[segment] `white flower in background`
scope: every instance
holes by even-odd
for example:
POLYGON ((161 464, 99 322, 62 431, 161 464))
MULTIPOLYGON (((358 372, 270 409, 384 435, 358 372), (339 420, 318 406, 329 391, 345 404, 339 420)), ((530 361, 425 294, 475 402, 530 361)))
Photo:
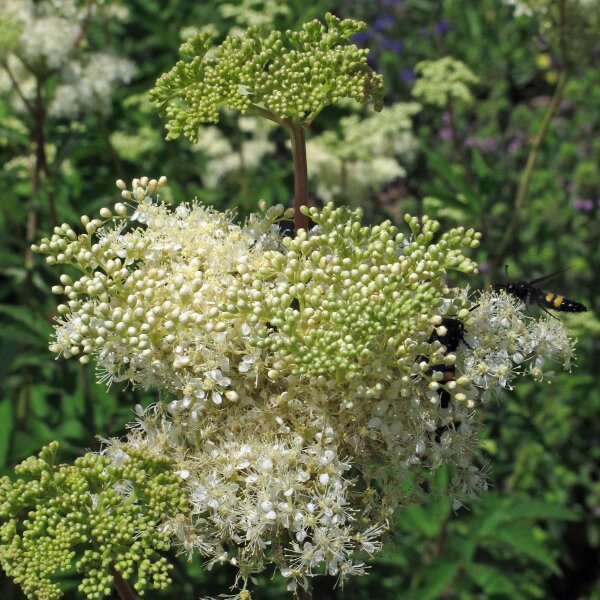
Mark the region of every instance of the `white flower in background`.
POLYGON ((241 177, 245 172, 254 170, 261 165, 267 155, 274 153, 275 145, 268 138, 269 134, 273 128, 267 120, 248 117, 239 117, 238 126, 243 138, 238 146, 234 148, 219 128, 212 126, 202 127, 199 132, 198 141, 192 146, 207 159, 203 174, 203 184, 210 189, 215 189, 229 177, 241 177))
POLYGON ((372 112, 367 118, 361 119, 355 114, 340 120, 340 133, 329 131, 307 140, 307 153, 309 157, 309 177, 316 181, 317 195, 327 202, 340 198, 353 204, 363 199, 368 193, 406 174, 404 165, 409 165, 414 157, 418 143, 412 132, 412 117, 421 109, 417 103, 399 103, 385 108, 379 113, 372 112))
POLYGON ((73 62, 67 67, 63 76, 63 82, 57 88, 50 109, 53 116, 75 117, 81 112, 90 112, 106 114, 110 111, 112 95, 119 84, 129 83, 133 75, 134 66, 131 61, 105 53, 95 53, 85 57, 84 62, 73 62))
POLYGON ((34 3, 29 0, 0 0, 0 53, 5 54, 7 71, 3 70, 0 91, 10 94, 10 100, 14 107, 22 113, 27 108, 21 96, 34 105, 40 100, 36 97, 39 78, 45 79, 51 75, 56 76, 57 84, 52 97, 43 97, 43 103, 50 103, 49 112, 54 117, 75 117, 78 113, 87 111, 106 114, 110 108, 111 95, 118 84, 130 82, 134 67, 130 61, 102 52, 90 53, 84 41, 89 19, 100 12, 106 17, 113 14, 121 20, 127 14, 123 5, 100 1, 81 3, 74 0, 43 0, 34 3), (16 80, 20 94, 14 89, 16 80))
POLYGON ((89 9, 80 6, 73 0, 56 1, 46 0, 35 3, 29 0, 0 0, 0 17, 4 23, 11 23, 20 30, 20 37, 14 51, 28 66, 31 70, 37 73, 57 70, 69 61, 89 9))
POLYGON ((525 305, 503 291, 483 294, 478 298, 478 304, 471 312, 467 324, 466 342, 472 348, 462 345, 457 353, 458 359, 457 365, 459 373, 467 377, 474 385, 483 389, 490 393, 505 388, 511 389, 511 382, 519 375, 529 370, 535 379, 541 379, 551 373, 544 373, 543 368, 546 360, 561 363, 562 368, 570 370, 574 352, 573 344, 561 322, 550 317, 535 319, 525 313, 525 305))
POLYGON ((228 19, 232 19, 240 28, 255 27, 272 27, 278 17, 283 17, 288 16, 290 11, 287 0, 238 0, 233 2, 230 0, 220 0, 217 2, 219 11, 223 18, 228 19))
POLYGON ((465 63, 449 56, 436 60, 428 60, 417 63, 414 70, 420 75, 413 87, 412 95, 421 102, 444 108, 452 101, 470 105, 473 101, 473 95, 470 88, 479 82, 478 78, 465 63))

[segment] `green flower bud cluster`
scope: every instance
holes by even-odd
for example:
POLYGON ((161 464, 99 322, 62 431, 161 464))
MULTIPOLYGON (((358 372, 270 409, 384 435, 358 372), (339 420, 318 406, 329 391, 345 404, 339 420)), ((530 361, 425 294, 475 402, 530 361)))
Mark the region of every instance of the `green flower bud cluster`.
POLYGON ((416 348, 429 338, 443 299, 449 292, 445 283, 446 269, 452 269, 471 274, 476 272, 476 264, 462 254, 463 249, 478 247, 480 234, 463 228, 452 229, 432 243, 440 224, 424 216, 421 225, 416 217, 405 216, 412 234, 408 239, 388 221, 371 227, 361 225, 362 212, 333 207, 330 203, 321 212, 314 208, 303 210, 318 226, 308 234, 301 230, 295 238, 284 239, 287 253, 267 252, 266 258, 269 263, 260 273, 273 279, 277 272, 277 284, 266 296, 266 318, 275 328, 275 332, 265 333, 258 345, 272 356, 271 379, 286 375, 320 377, 339 382, 355 380, 373 373, 383 380, 410 374, 420 351, 416 348))
POLYGON ((415 70, 420 76, 413 87, 412 95, 424 103, 434 105, 443 108, 453 101, 458 101, 470 105, 473 101, 473 96, 470 88, 479 82, 478 78, 465 63, 452 57, 446 57, 433 61, 421 61, 415 66, 415 70))
POLYGON ((171 70, 160 77, 149 97, 167 117, 167 139, 175 139, 182 134, 196 142, 200 123, 219 121, 219 109, 226 107, 245 112, 254 106, 267 111, 273 120, 311 120, 326 106, 344 98, 352 98, 362 103, 372 98, 377 109, 382 109, 383 78, 371 70, 367 63, 367 51, 347 42, 349 37, 365 28, 364 23, 349 19, 341 20, 329 13, 325 17, 327 27, 317 20, 304 24, 300 31, 273 31, 263 38, 257 28, 251 28, 239 36, 230 36, 210 55, 211 37, 208 33, 197 33, 181 46, 181 53, 190 57, 189 61, 179 61, 171 70))
POLYGON ((163 589, 169 585, 172 566, 160 553, 170 548, 170 536, 163 526, 167 516, 174 514, 185 515, 188 509, 187 499, 181 480, 173 472, 173 466, 167 458, 132 448, 120 453, 118 462, 106 456, 91 453, 78 458, 72 466, 55 466, 58 442, 53 442, 41 450, 39 457, 30 457, 15 469, 20 478, 13 482, 5 476, 0 482, 0 565, 22 588, 27 597, 36 600, 54 600, 63 596, 55 578, 73 568, 84 575, 78 590, 89 600, 100 599, 112 593, 115 571, 131 583, 141 596, 149 589, 163 589))

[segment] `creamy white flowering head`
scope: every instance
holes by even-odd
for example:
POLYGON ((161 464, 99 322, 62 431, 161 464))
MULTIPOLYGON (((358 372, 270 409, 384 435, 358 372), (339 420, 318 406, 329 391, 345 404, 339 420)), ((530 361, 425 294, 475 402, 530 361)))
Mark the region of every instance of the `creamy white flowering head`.
POLYGON ((173 211, 161 203, 152 201, 151 196, 163 182, 144 178, 135 181, 130 192, 120 183, 127 204, 117 203, 113 210, 101 209, 100 219, 81 218, 86 232, 78 235, 66 224, 55 229, 54 237, 42 241, 38 250, 49 254, 49 262, 75 265, 84 275, 76 282, 64 274, 54 291, 66 295, 69 301, 58 308, 61 313, 52 350, 68 357, 77 356, 85 363, 93 353, 108 380, 129 380, 135 385, 156 386, 180 397, 194 398, 195 402, 220 404, 230 380, 228 375, 247 353, 257 325, 265 327, 251 309, 252 297, 260 294, 252 273, 265 264, 264 251, 280 244, 276 220, 284 216, 283 208, 270 209, 265 217, 250 217, 246 227, 234 226, 230 216, 196 204, 182 204, 173 211), (238 317, 230 316, 239 306, 228 307, 228 298, 236 297, 241 287, 246 287, 248 296, 238 317))
POLYGON ((168 398, 144 410, 136 406, 137 419, 125 441, 110 441, 106 454, 117 465, 129 448, 168 458, 187 491, 189 515, 173 515, 162 529, 176 539, 183 554, 206 556, 209 566, 225 563, 238 568, 239 597, 247 595, 251 576, 273 565, 287 578, 290 592, 307 585, 308 578, 327 572, 343 583, 349 576, 364 574, 368 558, 380 549, 393 512, 420 496, 430 474, 443 465, 452 465, 453 475, 449 492, 457 507, 463 497, 475 496, 487 488, 486 468, 476 456, 481 402, 496 390, 514 385, 515 378, 528 372, 538 379, 552 376, 546 364, 557 361, 569 369, 573 347, 561 324, 527 317, 520 302, 503 293, 483 294, 472 301, 466 289, 446 285, 448 271, 476 272, 476 264, 462 253, 478 246, 480 234, 460 227, 441 234, 436 220, 407 216, 405 233, 389 222, 363 226, 360 211, 333 207, 303 209, 316 226, 284 238, 275 224, 292 213, 275 206, 237 226, 231 216, 193 202, 171 207, 154 198, 165 179, 140 178, 128 186, 118 181, 123 201, 100 211, 100 218, 82 217, 83 234, 64 224, 33 249, 47 254, 49 264, 69 264, 83 273, 77 281, 64 273, 53 291, 68 298, 60 307, 52 351, 87 362, 93 357, 107 377, 159 388, 168 398))

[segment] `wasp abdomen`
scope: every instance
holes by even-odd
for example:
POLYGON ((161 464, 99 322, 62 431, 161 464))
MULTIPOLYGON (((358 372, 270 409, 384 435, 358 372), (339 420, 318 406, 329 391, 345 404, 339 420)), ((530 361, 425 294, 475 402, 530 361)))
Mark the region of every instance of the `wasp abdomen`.
POLYGON ((568 312, 582 312, 587 311, 587 307, 581 303, 564 297, 564 296, 548 292, 543 298, 543 302, 547 308, 550 308, 557 311, 568 312))

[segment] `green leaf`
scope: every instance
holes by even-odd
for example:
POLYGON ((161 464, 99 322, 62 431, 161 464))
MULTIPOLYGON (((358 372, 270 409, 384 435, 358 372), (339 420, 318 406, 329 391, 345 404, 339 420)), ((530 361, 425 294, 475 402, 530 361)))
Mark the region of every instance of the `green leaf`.
POLYGON ((462 567, 462 562, 454 560, 441 560, 433 564, 428 568, 420 567, 421 574, 426 582, 424 585, 415 590, 411 590, 404 594, 397 596, 401 600, 438 600, 451 587, 459 572, 462 567))
POLYGON ((479 179, 487 178, 493 172, 490 168, 486 163, 480 151, 475 148, 471 149, 472 162, 473 168, 479 179))
POLYGON ((533 536, 531 529, 524 526, 515 525, 511 526, 506 525, 497 529, 491 537, 496 541, 500 541, 509 546, 518 553, 544 566, 556 574, 560 573, 558 566, 550 552, 533 536))
POLYGON ((526 497, 521 498, 515 498, 509 500, 508 506, 512 519, 556 520, 577 521, 581 518, 576 511, 567 507, 536 500, 526 497))
POLYGON ((25 326, 30 330, 38 334, 45 339, 51 334, 51 326, 42 318, 35 314, 30 310, 24 307, 1 304, 0 307, 0 314, 4 314, 13 320, 25 326))
POLYGON ((432 502, 425 506, 419 505, 407 506, 402 512, 401 520, 404 527, 414 532, 418 532, 428 537, 433 537, 438 535, 446 519, 451 507, 450 502, 446 497, 439 501, 432 502))
POLYGON ((508 575, 507 570, 487 564, 481 563, 474 563, 466 567, 466 572, 470 579, 483 590, 486 594, 500 596, 517 600, 527 597, 520 592, 518 587, 508 575))

